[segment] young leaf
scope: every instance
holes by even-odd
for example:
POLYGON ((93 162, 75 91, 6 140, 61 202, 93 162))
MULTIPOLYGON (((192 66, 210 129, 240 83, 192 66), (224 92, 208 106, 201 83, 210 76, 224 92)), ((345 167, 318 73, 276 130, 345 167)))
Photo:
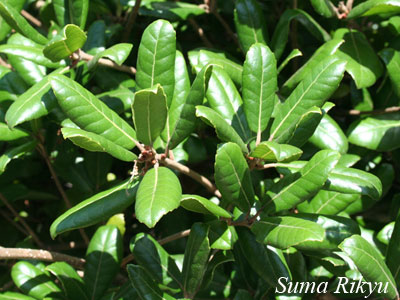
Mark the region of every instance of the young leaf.
POLYGON ((193 132, 196 126, 196 106, 202 104, 208 83, 212 70, 212 66, 205 66, 196 77, 185 101, 181 104, 177 101, 173 102, 169 111, 168 126, 170 134, 169 136, 168 145, 169 149, 173 149, 193 132))
POLYGON ((303 153, 303 151, 295 146, 284 144, 279 144, 275 142, 271 141, 266 141, 268 142, 263 142, 258 145, 250 154, 251 157, 259 158, 267 162, 279 162, 286 163, 298 160, 303 153))
POLYGON ((59 25, 62 26, 73 23, 79 26, 83 31, 85 28, 86 22, 88 14, 89 8, 89 0, 77 0, 73 1, 57 0, 53 0, 54 11, 59 25))
POLYGON ((63 37, 61 40, 57 40, 48 44, 43 50, 43 54, 53 62, 57 62, 72 55, 74 52, 83 47, 86 41, 87 37, 85 33, 77 26, 72 24, 69 24, 64 27, 63 32, 63 37))
POLYGON ((223 117, 212 109, 211 108, 199 105, 200 106, 196 106, 196 116, 201 118, 205 123, 210 125, 214 127, 216 131, 217 135, 222 141, 227 142, 232 142, 238 145, 243 153, 247 153, 248 151, 246 145, 238 134, 223 118, 223 117))
POLYGON ((53 239, 58 235, 64 232, 93 225, 101 221, 103 221, 116 214, 122 212, 130 205, 134 202, 139 182, 137 181, 132 184, 127 181, 105 191, 99 193, 81 202, 57 218, 52 224, 50 228, 50 234, 53 239))
POLYGON ((56 262, 46 267, 46 270, 52 273, 61 282, 62 286, 67 298, 72 299, 85 299, 90 300, 86 293, 83 279, 79 276, 75 269, 65 262, 56 262))
POLYGON ((146 225, 150 228, 154 227, 159 220, 167 213, 179 207, 182 194, 181 186, 179 180, 173 172, 167 168, 163 167, 155 167, 147 172, 141 182, 137 193, 135 207, 136 216, 138 220, 146 225))
POLYGON ((286 249, 290 247, 295 246, 303 242, 310 241, 323 241, 325 234, 325 230, 320 225, 310 221, 288 216, 282 217, 263 217, 261 220, 254 223, 251 228, 256 237, 259 242, 281 249, 286 249))
POLYGON ((378 14, 383 14, 387 13, 394 14, 398 13, 400 10, 400 0, 368 0, 355 6, 350 12, 347 17, 348 19, 354 18, 373 15, 378 14))
POLYGON ((18 129, 10 129, 5 123, 1 123, 0 121, 0 141, 11 141, 19 139, 23 137, 29 136, 28 132, 24 131, 26 130, 18 129))
POLYGON ((37 267, 26 261, 19 261, 12 267, 11 274, 13 281, 19 289, 25 293, 37 299, 43 299, 47 296, 57 298, 57 296, 61 297, 62 293, 60 288, 53 282, 49 276, 37 267))
POLYGON ((9 0, 0 2, 0 13, 1 17, 5 20, 12 29, 37 43, 43 45, 48 42, 47 38, 42 35, 31 26, 28 22, 19 12, 14 6, 14 0, 11 4, 9 0))
POLYGON ((154 141, 160 134, 164 128, 167 117, 167 100, 162 85, 158 84, 151 88, 141 90, 135 93, 135 97, 132 106, 132 112, 138 140, 146 145, 153 145, 154 141))
POLYGON ((231 214, 221 207, 217 205, 211 201, 203 197, 196 195, 183 195, 181 201, 180 205, 187 210, 204 214, 208 214, 213 215, 217 217, 232 218, 231 214))
POLYGON ((241 45, 243 52, 246 53, 254 43, 261 43, 266 45, 268 40, 268 33, 266 23, 261 8, 256 0, 237 0, 236 3, 236 7, 234 13, 234 19, 236 28, 238 35, 239 41, 241 45))
POLYGON ((271 128, 271 137, 277 139, 281 136, 289 136, 294 130, 292 124, 298 122, 302 114, 303 114, 309 109, 314 106, 320 107, 331 95, 337 88, 343 76, 344 70, 346 63, 334 57, 328 57, 320 63, 310 72, 305 77, 287 99, 283 103, 279 105, 276 116, 271 128))
POLYGON ((120 146, 129 150, 135 146, 136 140, 133 138, 137 135, 131 126, 91 93, 76 82, 62 75, 53 75, 49 79, 55 95, 56 95, 59 105, 71 120, 84 130, 98 134, 106 138, 120 146))
POLYGON ((339 58, 347 61, 346 70, 352 77, 354 80, 358 89, 368 87, 374 84, 376 81, 383 73, 383 68, 381 63, 373 48, 371 47, 364 34, 355 30, 351 30, 343 28, 337 30, 334 35, 334 38, 339 39, 343 39, 345 42, 339 49, 336 54, 339 58))
POLYGON ((208 235, 209 228, 207 225, 200 223, 196 223, 192 226, 186 247, 184 257, 182 273, 183 279, 183 290, 185 298, 193 298, 201 285, 206 270, 209 257, 210 249, 208 235))
POLYGON ((86 261, 84 271, 84 280, 87 291, 91 299, 97 299, 104 294, 118 272, 120 267, 120 263, 122 259, 123 249, 122 237, 117 227, 112 225, 106 225, 98 228, 90 241, 86 254, 86 261))
POLYGON ((163 88, 167 97, 167 106, 170 107, 172 100, 174 89, 174 72, 176 49, 176 35, 172 25, 168 21, 162 20, 157 20, 148 26, 143 33, 138 53, 136 81, 139 89, 150 88, 159 83, 163 88))
POLYGON ((243 212, 248 212, 254 203, 254 192, 252 184, 248 165, 239 146, 233 143, 226 143, 218 149, 215 160, 215 182, 222 195, 223 198, 226 203, 230 203, 238 207, 243 212))
POLYGON ((69 139, 76 145, 80 147, 89 151, 96 152, 105 152, 118 159, 129 162, 133 162, 137 157, 135 154, 99 135, 79 129, 73 128, 62 128, 61 131, 63 135, 64 139, 69 139))
POLYGON ((378 251, 378 250, 367 241, 359 235, 353 235, 342 242, 339 247, 342 251, 350 257, 367 282, 382 282, 382 285, 388 284, 388 289, 382 292, 383 295, 391 299, 400 297, 396 287, 396 283, 393 277, 378 251))
POLYGON ((257 133, 257 140, 261 141, 261 133, 265 130, 267 126, 274 107, 277 87, 277 73, 275 56, 268 47, 261 44, 254 44, 247 53, 245 64, 244 62, 242 88, 244 109, 247 121, 250 128, 253 132, 257 133))
POLYGON ((392 274, 397 285, 399 285, 400 283, 400 255, 399 257, 400 249, 400 214, 396 219, 396 221, 393 228, 387 249, 386 256, 386 263, 392 274))

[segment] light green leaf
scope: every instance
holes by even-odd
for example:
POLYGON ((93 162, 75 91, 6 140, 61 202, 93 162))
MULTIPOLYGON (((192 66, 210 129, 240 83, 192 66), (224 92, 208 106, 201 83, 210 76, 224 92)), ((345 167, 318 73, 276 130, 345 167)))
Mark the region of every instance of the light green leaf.
POLYGON ((139 49, 137 63, 137 70, 136 79, 139 89, 151 88, 158 83, 162 86, 167 97, 167 106, 170 107, 172 100, 175 85, 174 72, 176 49, 176 35, 172 26, 168 21, 162 20, 157 20, 148 26, 143 33, 139 49))
POLYGON ((226 221, 216 220, 205 223, 210 226, 209 235, 210 245, 211 249, 226 250, 231 250, 238 239, 234 225, 229 227, 226 221))
POLYGON ((91 93, 73 80, 61 75, 53 75, 49 79, 55 95, 61 108, 71 120, 84 130, 98 134, 108 139, 118 145, 127 149, 132 149, 135 145, 135 132, 131 126, 91 93))
MULTIPOLYGON (((390 244, 389 243, 394 230, 395 222, 393 221, 384 226, 378 233, 376 236, 377 240, 382 243, 386 245, 390 244)), ((392 271, 392 274, 395 275, 395 272, 392 271)), ((388 255, 386 255, 388 261, 388 255)), ((389 263, 388 266, 390 269, 389 263)), ((396 281, 396 278, 395 279, 396 281)))
POLYGON ((348 19, 373 15, 378 14, 396 14, 400 12, 400 0, 367 0, 355 6, 350 12, 347 17, 348 19))
POLYGON ((311 3, 316 12, 325 17, 329 17, 328 18, 335 16, 335 12, 334 10, 335 6, 334 5, 331 1, 327 0, 311 0, 311 3))
POLYGON ((151 5, 151 9, 143 6, 140 9, 140 14, 142 15, 171 20, 171 21, 186 20, 189 18, 201 15, 206 13, 204 9, 197 5, 189 3, 181 2, 156 1, 150 1, 151 5))
POLYGON ((251 157, 259 158, 267 162, 280 162, 285 163, 298 160, 303 153, 302 150, 294 146, 285 144, 279 144, 275 142, 271 141, 267 141, 259 144, 250 154, 251 157))
POLYGON ((34 46, 16 45, 12 45, 6 44, 4 45, 0 45, 0 52, 2 53, 9 54, 20 57, 33 62, 40 65, 50 68, 58 68, 65 65, 65 61, 59 62, 53 62, 43 55, 43 49, 34 46))
POLYGON ((138 140, 146 145, 152 145, 156 139, 161 133, 165 126, 167 118, 167 99, 164 90, 160 84, 158 84, 151 88, 141 90, 135 93, 135 97, 132 106, 132 112, 138 140))
POLYGON ((85 28, 87 18, 89 9, 89 0, 76 0, 72 1, 66 0, 53 0, 54 11, 57 19, 57 21, 60 26, 64 26, 71 23, 78 25, 83 31, 85 28))
POLYGON ((155 167, 147 172, 140 184, 137 194, 135 206, 136 218, 150 228, 154 227, 159 220, 167 213, 179 207, 182 194, 181 186, 179 180, 173 172, 167 168, 163 167, 155 167))
POLYGON ((256 0, 238 0, 235 5, 234 18, 236 28, 240 44, 244 53, 246 53, 254 43, 262 43, 266 45, 268 40, 268 32, 267 27, 262 10, 256 0))
POLYGON ((12 292, 7 292, 3 293, 0 293, 0 300, 34 300, 37 299, 20 293, 12 292))
POLYGON ((105 57, 113 61, 118 65, 122 65, 123 63, 128 57, 133 47, 133 45, 128 43, 118 43, 120 44, 116 44, 111 47, 96 54, 88 63, 88 65, 89 69, 93 68, 97 63, 99 59, 105 57))
POLYGON ((350 257, 367 282, 380 282, 384 285, 388 282, 388 287, 387 292, 383 291, 381 294, 391 299, 400 297, 396 287, 396 283, 393 277, 385 263, 382 259, 377 249, 359 235, 353 235, 353 236, 343 241, 339 246, 340 249, 350 257))
MULTIPOLYGON (((0 41, 3 41, 8 35, 11 31, 11 28, 9 24, 5 21, 3 17, 0 16, 0 41)), ((17 12, 20 12, 22 9, 25 3, 25 0, 13 0, 13 5, 12 5, 17 12)))
POLYGON ((72 141, 76 145, 80 147, 89 151, 96 152, 105 152, 120 160, 129 162, 133 162, 137 157, 135 154, 99 135, 79 129, 73 128, 63 128, 61 129, 64 139, 68 139, 72 141))
POLYGON ((28 152, 32 151, 35 147, 37 143, 36 141, 30 141, 28 142, 23 144, 7 150, 0 157, 0 174, 1 174, 5 171, 6 167, 11 160, 16 159, 24 155, 28 152))
POLYGON ((231 214, 221 207, 209 200, 203 197, 196 195, 182 195, 182 197, 180 205, 187 210, 204 214, 208 214, 213 215, 217 217, 232 218, 231 214))
POLYGON ((23 137, 29 136, 29 133, 24 130, 20 129, 10 129, 5 123, 1 123, 0 121, 0 141, 11 141, 19 139, 23 137))
POLYGON ((85 33, 77 26, 72 24, 69 24, 64 27, 63 32, 63 37, 61 40, 57 40, 48 44, 43 50, 43 54, 53 62, 57 62, 72 55, 74 52, 83 47, 86 41, 87 37, 85 33))
POLYGON ((220 192, 225 203, 230 203, 238 207, 243 212, 248 212, 254 203, 254 192, 252 184, 248 165, 239 146, 233 143, 226 143, 218 149, 215 160, 215 182, 220 192))
POLYGON ((248 124, 251 130, 257 134, 258 139, 261 139, 261 133, 266 129, 274 107, 277 88, 277 73, 275 56, 267 46, 260 44, 254 44, 247 53, 245 62, 244 63, 242 87, 244 110, 248 124))
POLYGON ((99 193, 81 202, 57 218, 52 224, 50 228, 50 234, 53 239, 58 235, 64 232, 93 225, 123 211, 134 202, 139 182, 137 181, 131 184, 128 180, 120 184, 105 191, 99 193))

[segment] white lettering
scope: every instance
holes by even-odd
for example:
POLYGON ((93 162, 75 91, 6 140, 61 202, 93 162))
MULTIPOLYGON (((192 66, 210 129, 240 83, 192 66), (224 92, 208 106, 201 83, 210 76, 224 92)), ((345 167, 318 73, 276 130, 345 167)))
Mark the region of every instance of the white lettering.
POLYGON ((278 287, 275 288, 275 293, 284 293, 286 292, 286 288, 282 281, 286 281, 287 283, 288 279, 287 277, 280 277, 278 280, 278 284, 283 288, 282 291, 278 291, 278 287))
POLYGON ((349 279, 345 277, 338 277, 339 281, 338 285, 334 293, 340 293, 340 289, 342 286, 343 292, 343 293, 347 294, 348 292, 347 293, 345 285, 349 282, 349 279), (342 281, 346 281, 344 282, 342 284, 342 281))
POLYGON ((328 292, 327 290, 328 286, 328 282, 321 282, 317 287, 317 293, 322 294, 322 293, 326 294, 328 292), (322 288, 323 286, 323 290, 322 288))

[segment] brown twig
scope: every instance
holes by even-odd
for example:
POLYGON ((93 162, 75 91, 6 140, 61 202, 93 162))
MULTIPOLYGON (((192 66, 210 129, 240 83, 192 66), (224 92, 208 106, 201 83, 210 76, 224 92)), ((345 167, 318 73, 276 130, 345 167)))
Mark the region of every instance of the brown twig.
POLYGON ((22 10, 21 13, 22 16, 24 17, 34 25, 38 27, 42 27, 42 25, 43 25, 41 21, 36 18, 26 11, 24 10, 22 10))
POLYGON ((56 252, 51 251, 31 249, 21 248, 6 248, 0 247, 0 259, 27 259, 38 260, 42 261, 55 262, 59 261, 61 262, 65 262, 76 268, 80 269, 84 268, 85 261, 83 258, 79 258, 72 256, 56 252))
POLYGON ((390 107, 383 109, 368 111, 353 110, 343 111, 336 111, 340 114, 351 115, 355 116, 364 115, 379 115, 393 113, 398 112, 400 111, 400 107, 398 106, 393 106, 395 107, 390 107))
POLYGON ((204 32, 204 31, 197 23, 193 18, 188 18, 189 22, 198 34, 201 39, 206 46, 206 47, 211 48, 213 48, 213 46, 211 42, 209 41, 204 32))
POLYGON ((12 66, 0 57, 0 65, 5 67, 9 69, 12 69, 12 66))
POLYGON ((44 245, 35 233, 25 221, 18 213, 9 202, 1 192, 0 194, 0 199, 4 204, 10 211, 14 216, 16 218, 20 221, 22 225, 32 238, 35 242, 40 248, 45 248, 44 245))
POLYGON ((132 12, 129 14, 128 21, 125 28, 125 32, 123 36, 123 41, 128 41, 134 24, 136 20, 139 10, 141 2, 141 0, 136 0, 132 12))

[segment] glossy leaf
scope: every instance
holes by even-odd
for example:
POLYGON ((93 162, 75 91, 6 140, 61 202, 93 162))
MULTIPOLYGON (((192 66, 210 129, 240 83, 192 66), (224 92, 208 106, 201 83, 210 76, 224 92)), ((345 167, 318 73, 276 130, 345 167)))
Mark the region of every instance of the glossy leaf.
POLYGON ((63 0, 53 0, 54 11, 57 19, 58 25, 63 26, 72 23, 78 25, 83 31, 85 28, 86 22, 88 14, 89 8, 89 0, 77 0, 73 1, 63 0))
POLYGON ((196 195, 182 195, 182 197, 180 205, 187 210, 204 214, 208 214, 213 215, 217 217, 232 218, 231 214, 221 207, 214 203, 212 201, 200 196, 196 195))
POLYGON ((65 62, 52 62, 51 60, 44 56, 42 49, 34 46, 16 45, 12 45, 6 44, 0 46, 0 52, 2 53, 9 54, 20 57, 33 62, 40 65, 50 68, 58 68, 65 65, 65 62))
POLYGON ((231 127, 229 123, 224 120, 222 116, 209 107, 201 106, 196 106, 196 116, 201 118, 205 123, 210 125, 214 127, 217 135, 222 141, 227 142, 232 142, 237 144, 244 153, 248 153, 247 147, 241 138, 235 130, 231 127))
POLYGON ((139 183, 137 181, 132 184, 126 181, 118 185, 105 191, 99 193, 81 202, 57 218, 52 224, 50 228, 50 234, 53 239, 58 235, 64 232, 93 225, 101 221, 107 220, 111 216, 124 211, 127 207, 131 205, 134 201, 139 183))
POLYGON ((299 120, 300 116, 313 106, 322 106, 325 100, 328 99, 337 88, 343 76, 344 70, 346 63, 333 57, 328 57, 320 63, 310 72, 305 77, 291 94, 278 108, 277 114, 271 128, 271 135, 274 139, 278 139, 284 136, 288 136, 295 130, 290 126, 299 120))
POLYGON ((347 17, 351 19, 352 18, 375 15, 376 14, 384 14, 389 13, 394 14, 400 12, 400 1, 396 0, 368 0, 355 6, 350 12, 347 17))
POLYGON ((103 136, 116 144, 127 149, 132 149, 135 144, 135 133, 131 126, 91 93, 73 80, 61 75, 54 75, 49 79, 60 106, 71 120, 84 130, 103 136))
POLYGON ((331 1, 327 0, 311 0, 311 3, 316 12, 325 17, 331 17, 335 16, 334 5, 331 1))
MULTIPOLYGON (((3 17, 0 16, 0 41, 3 41, 11 31, 11 27, 10 26, 3 17)), ((22 9, 25 3, 25 0, 14 0, 13 2, 13 6, 17 12, 20 12, 22 9)))
POLYGON ((386 263, 394 278, 394 279, 398 286, 400 282, 400 255, 399 257, 400 249, 400 216, 398 216, 395 223, 394 224, 393 230, 391 233, 388 246, 387 248, 386 257, 386 263))
POLYGON ((289 209, 294 207, 302 202, 311 198, 324 186, 329 174, 337 163, 340 157, 338 152, 330 150, 322 150, 315 154, 312 158, 299 172, 286 176, 278 182, 273 185, 267 193, 268 200, 264 210, 269 212, 273 211, 276 212, 289 209))
POLYGON ((243 108, 243 101, 238 91, 227 73, 222 68, 215 66, 212 71, 208 86, 207 92, 206 94, 210 107, 221 115, 224 119, 227 122, 234 128, 244 141, 247 141, 250 137, 250 133, 243 108))
MULTIPOLYGON (((395 222, 393 221, 384 226, 378 233, 376 236, 377 240, 382 243, 386 245, 388 245, 390 241, 391 237, 393 233, 394 225, 395 227, 395 222)), ((396 272, 392 272, 393 276, 395 273, 396 272)), ((389 268, 389 265, 388 266, 389 268)))
POLYGON ((281 249, 286 249, 290 247, 295 246, 303 242, 310 241, 323 241, 325 234, 325 230, 320 225, 310 221, 288 216, 282 217, 264 217, 260 220, 254 223, 251 229, 259 242, 281 249))
POLYGON ((0 300, 34 300, 37 299, 20 293, 12 292, 7 292, 3 293, 0 293, 0 300))
POLYGON ((77 26, 72 24, 69 24, 64 27, 63 32, 63 36, 61 40, 57 40, 48 44, 43 50, 43 54, 53 62, 57 62, 72 55, 74 52, 83 47, 86 41, 87 37, 85 33, 77 26))
POLYGON ((193 132, 196 127, 196 106, 202 104, 204 99, 208 83, 212 70, 212 66, 205 66, 197 76, 184 102, 174 100, 169 111, 168 123, 167 124, 169 132, 168 143, 168 148, 173 149, 193 132))
POLYGON ((141 7, 140 11, 141 15, 151 16, 159 18, 171 20, 171 21, 186 20, 189 18, 201 15, 206 13, 204 9, 197 5, 191 3, 181 2, 155 1, 149 1, 149 5, 145 5, 145 7, 141 7))
POLYGON ((80 147, 89 151, 96 152, 105 152, 118 159, 129 162, 133 162, 137 157, 135 154, 101 136, 96 134, 79 129, 73 128, 62 128, 61 131, 64 139, 68 139, 72 141, 76 145, 80 147))
POLYGON ((234 245, 238 238, 236 231, 234 226, 230 226, 224 221, 214 220, 206 224, 210 226, 209 235, 209 241, 211 249, 226 250, 232 250, 234 245))
POLYGON ((18 97, 20 95, 24 93, 28 87, 27 86, 23 79, 19 76, 17 72, 14 72, 4 66, 0 66, 0 103, 4 101, 15 101, 18 97))
POLYGON ((215 182, 222 195, 223 200, 227 203, 235 205, 243 212, 248 212, 254 203, 254 192, 251 180, 249 167, 239 146, 233 143, 226 143, 218 149, 215 160, 215 182))
POLYGON ((386 48, 388 49, 383 49, 379 54, 386 66, 386 69, 389 77, 392 84, 392 87, 394 91, 397 96, 400 96, 400 52, 390 48, 386 48))
POLYGON ((239 41, 243 51, 246 53, 254 43, 262 43, 266 45, 268 40, 268 32, 264 17, 261 8, 256 0, 238 0, 235 5, 234 18, 236 28, 238 35, 239 41))
POLYGON ((298 9, 289 9, 284 12, 280 18, 273 35, 271 41, 271 47, 278 61, 281 56, 285 48, 288 38, 290 24, 293 19, 295 19, 303 25, 316 38, 321 41, 327 41, 331 39, 330 35, 305 11, 298 9))
POLYGON ((137 193, 135 207, 136 216, 138 220, 146 225, 150 228, 154 227, 159 220, 167 213, 179 207, 182 194, 181 186, 179 180, 173 172, 167 168, 163 167, 155 167, 147 172, 141 182, 137 193))
POLYGON ((120 114, 123 112, 130 110, 134 99, 134 92, 130 89, 123 87, 120 88, 115 90, 113 90, 96 95, 96 97, 100 99, 102 101, 109 107, 113 110, 120 114))
POLYGON ((367 241, 359 235, 353 235, 353 236, 343 241, 339 246, 340 249, 349 256, 363 276, 367 282, 380 282, 384 285, 388 283, 387 291, 383 291, 381 294, 391 299, 400 297, 397 290, 395 281, 387 266, 381 257, 377 249, 374 247, 367 241))
POLYGON ((3 19, 7 22, 9 26, 17 32, 23 35, 37 43, 44 45, 48 42, 47 38, 42 35, 31 26, 28 22, 19 12, 14 6, 13 2, 7 0, 0 3, 0 14, 3 19))
POLYGON ((96 54, 88 63, 89 69, 96 65, 100 58, 106 57, 107 58, 113 61, 118 65, 122 65, 124 62, 128 57, 133 47, 133 45, 128 43, 121 43, 114 45, 111 47, 96 54))
POLYGON ((46 296, 51 297, 61 297, 61 291, 59 287, 53 282, 49 276, 37 267, 26 261, 18 261, 12 268, 11 272, 11 276, 13 280, 17 287, 27 294, 37 299, 44 299, 46 296))
POLYGON ((373 49, 368 42, 366 38, 362 33, 355 30, 350 30, 343 28, 337 30, 334 35, 334 38, 341 39, 345 41, 340 47, 336 54, 340 58, 347 61, 346 70, 352 77, 358 89, 368 87, 374 84, 378 78, 382 75, 383 71, 382 65, 378 57, 373 49))
POLYGON ((61 282, 62 286, 67 298, 74 299, 89 299, 86 293, 83 279, 79 276, 75 269, 65 262, 56 262, 46 267, 46 271, 51 272, 61 282))
POLYGON ((131 283, 134 287, 138 293, 140 298, 143 299, 153 300, 160 299, 165 299, 167 300, 173 298, 164 298, 162 291, 159 288, 157 284, 150 276, 142 266, 130 264, 127 267, 128 275, 131 283))
POLYGON ((158 84, 151 88, 141 90, 135 93, 134 101, 132 105, 133 119, 135 126, 138 140, 147 145, 152 145, 157 137, 158 137, 164 128, 167 117, 167 98, 161 85, 158 84))
POLYGON ((182 273, 183 279, 183 290, 186 298, 193 298, 201 285, 205 273, 207 268, 207 263, 209 258, 210 248, 208 236, 209 227, 207 225, 199 223, 195 223, 192 227, 186 247, 184 257, 182 273))
POLYGON ((86 254, 86 261, 84 271, 84 280, 87 292, 90 296, 91 299, 97 299, 103 296, 108 287, 112 282, 119 270, 123 252, 123 248, 122 237, 117 227, 112 225, 106 225, 98 228, 90 241, 86 254))
POLYGON ((0 121, 0 141, 11 141, 19 139, 24 137, 29 136, 28 132, 24 131, 26 130, 16 129, 10 129, 5 123, 1 123, 0 121))
POLYGON ((1 174, 5 171, 6 167, 11 160, 16 159, 20 157, 33 150, 35 147, 37 143, 36 141, 30 141, 23 144, 7 150, 0 157, 0 174, 1 174))
POLYGON ((168 21, 162 20, 157 20, 149 25, 143 33, 138 54, 136 79, 139 89, 150 88, 157 84, 161 84, 167 97, 167 106, 170 107, 172 100, 175 85, 174 72, 176 49, 176 35, 172 26, 168 21))
POLYGON ((285 144, 279 144, 275 142, 271 141, 266 141, 268 142, 263 142, 258 145, 250 154, 251 157, 259 158, 267 162, 280 162, 285 163, 295 161, 300 158, 304 151, 294 146, 285 144))
POLYGON ((275 56, 268 47, 261 44, 254 44, 247 53, 243 71, 243 79, 242 88, 244 109, 248 125, 252 131, 256 133, 261 139, 261 133, 265 130, 267 126, 274 107, 277 88, 277 73, 275 56))

